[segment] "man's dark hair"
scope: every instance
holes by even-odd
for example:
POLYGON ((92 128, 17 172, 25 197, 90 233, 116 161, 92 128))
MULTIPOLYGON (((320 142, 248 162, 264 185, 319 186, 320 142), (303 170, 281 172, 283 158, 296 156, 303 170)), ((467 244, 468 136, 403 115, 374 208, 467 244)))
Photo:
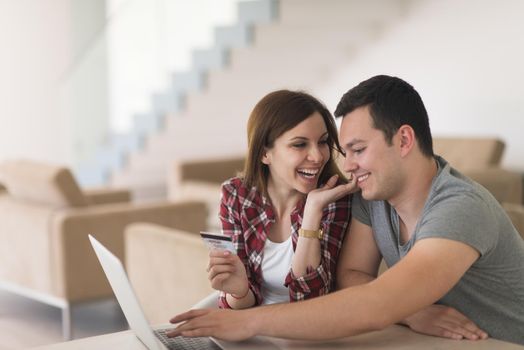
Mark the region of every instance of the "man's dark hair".
POLYGON ((339 103, 334 113, 335 117, 342 117, 360 107, 368 106, 370 114, 372 118, 374 128, 381 130, 384 134, 386 142, 391 145, 393 136, 402 125, 408 125, 412 127, 415 133, 418 144, 423 154, 429 157, 433 156, 433 147, 431 134, 427 112, 419 94, 410 84, 399 78, 385 75, 378 75, 362 82, 344 94, 339 103))

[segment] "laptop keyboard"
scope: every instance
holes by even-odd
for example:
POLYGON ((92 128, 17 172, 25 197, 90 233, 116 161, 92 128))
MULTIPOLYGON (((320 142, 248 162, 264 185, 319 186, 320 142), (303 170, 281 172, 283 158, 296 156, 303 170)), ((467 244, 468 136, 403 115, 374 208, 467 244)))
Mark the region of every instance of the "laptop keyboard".
POLYGON ((166 332, 170 329, 162 329, 158 330, 153 330, 158 339, 169 349, 199 350, 206 349, 220 350, 221 348, 215 343, 207 337, 192 338, 179 336, 172 338, 167 337, 166 332))

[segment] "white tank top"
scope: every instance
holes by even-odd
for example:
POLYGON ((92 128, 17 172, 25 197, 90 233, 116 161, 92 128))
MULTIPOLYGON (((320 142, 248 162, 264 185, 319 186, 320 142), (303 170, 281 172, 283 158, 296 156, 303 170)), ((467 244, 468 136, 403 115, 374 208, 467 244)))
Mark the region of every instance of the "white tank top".
POLYGON ((289 302, 289 293, 288 288, 283 285, 290 270, 294 252, 293 251, 291 235, 286 241, 279 243, 275 243, 268 239, 265 242, 263 259, 261 264, 262 274, 262 286, 261 291, 263 298, 263 304, 268 304, 289 302))

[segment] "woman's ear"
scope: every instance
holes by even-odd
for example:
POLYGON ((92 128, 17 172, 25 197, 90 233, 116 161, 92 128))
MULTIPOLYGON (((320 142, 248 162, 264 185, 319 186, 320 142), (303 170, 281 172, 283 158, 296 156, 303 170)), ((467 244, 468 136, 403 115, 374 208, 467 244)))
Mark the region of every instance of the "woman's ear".
POLYGON ((271 163, 271 159, 269 150, 265 149, 264 150, 262 156, 261 162, 264 164, 269 165, 271 163))

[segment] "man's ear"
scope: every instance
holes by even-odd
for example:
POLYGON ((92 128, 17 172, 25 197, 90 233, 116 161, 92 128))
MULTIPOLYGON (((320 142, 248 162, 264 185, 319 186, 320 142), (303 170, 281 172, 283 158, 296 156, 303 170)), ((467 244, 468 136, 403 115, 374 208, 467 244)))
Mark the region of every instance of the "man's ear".
POLYGON ((408 125, 402 125, 397 132, 398 137, 400 142, 399 144, 401 157, 403 157, 410 153, 416 143, 416 139, 414 131, 412 127, 408 125))

